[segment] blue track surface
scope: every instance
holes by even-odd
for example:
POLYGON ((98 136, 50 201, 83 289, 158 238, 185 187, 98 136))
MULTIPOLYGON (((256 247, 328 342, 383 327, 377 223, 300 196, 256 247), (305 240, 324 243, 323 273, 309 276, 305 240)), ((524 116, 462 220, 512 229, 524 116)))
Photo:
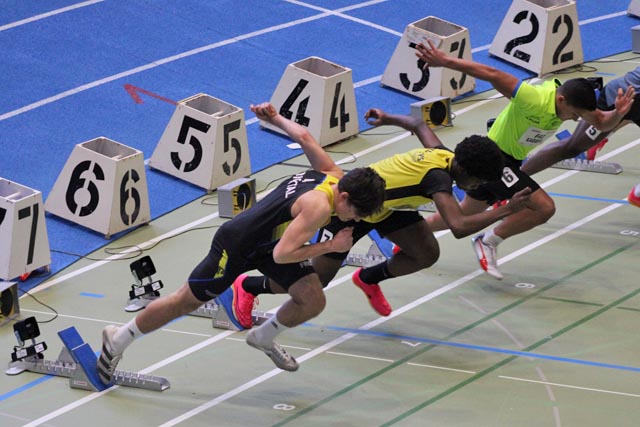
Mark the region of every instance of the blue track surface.
MULTIPOLYGON (((358 86, 358 82, 381 76, 407 24, 431 15, 468 27, 475 60, 498 66, 525 79, 530 73, 489 56, 488 48, 508 8, 509 1, 426 1, 404 0, 362 3, 344 0, 307 2, 303 5, 282 1, 152 1, 111 0, 77 3, 71 1, 19 2, 0 0, 0 41, 4 58, 0 65, 3 82, 0 100, 0 177, 41 191, 45 199, 75 145, 102 135, 140 150, 149 158, 175 109, 173 104, 142 94, 143 103, 137 104, 123 86, 130 84, 176 102, 202 92, 244 109, 247 121, 253 117, 248 105, 270 99, 287 65, 310 56, 317 56, 352 69, 357 102, 360 117, 372 105, 396 112, 407 112, 416 98, 380 86, 376 81, 358 86), (73 5, 81 7, 19 25, 18 21, 73 5), (354 6, 341 12, 353 20, 312 7, 333 9, 354 6)), ((622 15, 584 24, 580 27, 585 61, 631 50, 630 28, 640 23, 637 18, 622 15)), ((146 170, 152 218, 156 218, 204 194, 204 190, 156 171, 146 170)), ((85 255, 107 243, 102 235, 53 216, 46 216, 51 249, 85 255)), ((247 127, 253 173, 300 154, 286 147, 288 140, 260 130, 255 122, 247 127)), ((626 11, 628 0, 581 0, 577 3, 579 19, 583 21, 626 11)), ((53 252, 52 268, 56 272, 78 258, 53 252)), ((478 82, 477 92, 490 89, 486 83, 478 82)), ((32 287, 42 279, 33 278, 25 284, 32 287)))

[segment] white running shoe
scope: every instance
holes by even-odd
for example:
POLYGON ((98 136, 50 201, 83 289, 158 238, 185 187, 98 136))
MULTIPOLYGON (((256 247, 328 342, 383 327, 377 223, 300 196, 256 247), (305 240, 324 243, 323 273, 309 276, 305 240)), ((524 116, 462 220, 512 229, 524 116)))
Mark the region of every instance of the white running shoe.
POLYGON ((497 267, 497 252, 496 247, 487 244, 483 242, 484 233, 472 238, 472 245, 480 265, 483 270, 490 275, 499 280, 503 280, 503 276, 497 267))
POLYGON ((113 337, 118 329, 118 327, 114 325, 107 325, 102 332, 102 339, 103 343, 102 350, 97 362, 97 369, 100 380, 106 385, 108 385, 112 383, 116 367, 119 362, 122 358, 123 353, 119 351, 119 353, 114 350, 113 337))
POLYGON ((298 370, 299 366, 296 360, 275 342, 271 342, 268 346, 264 346, 257 341, 255 329, 249 331, 246 338, 247 344, 264 352, 274 363, 277 367, 283 370, 292 372, 298 370))

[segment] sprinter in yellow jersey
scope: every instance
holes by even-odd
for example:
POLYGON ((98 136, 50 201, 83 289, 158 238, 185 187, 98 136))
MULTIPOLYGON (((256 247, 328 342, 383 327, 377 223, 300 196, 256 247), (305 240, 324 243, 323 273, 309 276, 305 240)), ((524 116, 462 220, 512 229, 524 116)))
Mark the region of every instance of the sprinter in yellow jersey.
MULTIPOLYGON (((427 45, 417 44, 416 55, 428 66, 450 68, 491 83, 495 89, 511 101, 497 117, 488 135, 500 148, 504 156, 505 164, 502 180, 486 184, 468 193, 461 204, 464 212, 471 214, 483 211, 496 202, 506 200, 521 189, 527 187, 531 189, 531 202, 527 208, 507 217, 501 223, 472 239, 472 245, 482 269, 497 279, 502 279, 504 275, 497 269, 497 247, 504 239, 529 230, 548 221, 555 212, 555 205, 550 196, 520 167, 527 154, 555 133, 563 121, 580 119, 593 126, 599 131, 609 131, 615 128, 629 111, 633 103, 634 89, 630 85, 625 92, 621 88, 615 92, 615 109, 608 111, 598 110, 593 86, 586 78, 571 79, 563 83, 553 80, 537 85, 519 81, 515 76, 484 64, 448 55, 429 41, 427 45)), ((435 231, 449 228, 442 215, 436 213, 427 218, 430 228, 435 231)))
MULTIPOLYGON (((353 275, 354 284, 364 292, 375 311, 384 316, 389 315, 392 310, 378 285, 382 280, 409 274, 431 266, 436 262, 440 254, 438 242, 422 216, 416 209, 423 204, 433 201, 455 236, 459 238, 467 236, 524 207, 529 199, 529 189, 524 189, 515 195, 510 203, 497 209, 470 215, 464 214, 452 192, 453 183, 465 190, 470 190, 488 181, 499 179, 504 165, 500 151, 490 139, 475 135, 466 138, 457 145, 454 152, 446 148, 430 128, 421 120, 410 116, 390 115, 379 109, 370 109, 364 117, 374 126, 387 125, 397 125, 413 132, 424 147, 399 154, 370 165, 386 182, 384 207, 381 212, 365 218, 359 222, 344 223, 335 218, 318 233, 319 241, 329 241, 338 237, 345 228, 353 228, 354 243, 374 229, 401 248, 388 260, 375 266, 357 270, 353 275)), ((238 279, 245 292, 237 310, 248 316, 253 305, 253 297, 262 293, 284 293, 284 289, 273 275, 269 278, 244 276, 238 279)), ((328 284, 337 273, 349 251, 337 251, 313 257, 312 263, 323 284, 328 284)))
MULTIPOLYGON (((281 369, 291 371, 299 369, 296 360, 273 341, 276 335, 315 317, 324 309, 325 301, 320 280, 308 259, 312 257, 337 250, 347 250, 352 247, 351 229, 347 228, 335 240, 311 245, 306 244, 319 228, 327 224, 332 217, 345 221, 354 221, 377 212, 381 208, 384 197, 384 182, 372 168, 358 168, 345 173, 318 144, 306 128, 280 115, 270 103, 250 107, 258 118, 280 128, 303 147, 313 169, 294 175, 246 211, 226 222, 215 233, 209 252, 191 274, 186 283, 176 291, 153 301, 130 322, 122 326, 108 325, 103 331, 103 346, 97 367, 100 378, 106 385, 112 381, 114 371, 125 349, 137 338, 197 309, 204 303, 215 298, 228 289, 239 275, 247 271, 257 269, 264 274, 275 277, 291 297, 268 322, 250 332, 246 339, 249 345, 262 351, 281 369)), ((232 314, 234 301, 242 297, 231 292, 228 299, 219 298, 215 301, 232 314)))

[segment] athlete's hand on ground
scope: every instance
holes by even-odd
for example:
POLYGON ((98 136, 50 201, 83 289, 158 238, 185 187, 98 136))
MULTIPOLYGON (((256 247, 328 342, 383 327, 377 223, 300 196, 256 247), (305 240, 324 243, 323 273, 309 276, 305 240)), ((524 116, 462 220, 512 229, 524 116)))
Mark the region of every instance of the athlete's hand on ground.
POLYGON ((516 193, 509 199, 509 203, 505 206, 513 212, 516 212, 526 207, 527 207, 532 193, 530 188, 526 186, 526 188, 516 193))
POLYGON ((635 90, 633 86, 629 86, 625 92, 622 88, 618 88, 618 93, 615 101, 615 105, 617 113, 621 116, 627 115, 633 104, 635 95, 635 90))
POLYGON ((353 236, 352 238, 353 227, 348 227, 341 230, 336 234, 332 240, 332 247, 333 251, 338 252, 346 252, 350 250, 353 245, 353 236))
POLYGON ((368 124, 375 126, 380 126, 385 124, 386 113, 382 109, 372 108, 367 111, 364 116, 368 124))
POLYGON ((267 102, 257 105, 251 105, 250 107, 251 111, 255 113, 257 118, 264 121, 269 121, 276 116, 278 113, 274 106, 269 102, 267 102))
POLYGON ((422 42, 415 46, 416 56, 425 62, 425 68, 430 66, 435 67, 440 67, 444 66, 447 56, 444 52, 436 48, 436 47, 431 40, 427 40, 428 46, 425 46, 422 42))

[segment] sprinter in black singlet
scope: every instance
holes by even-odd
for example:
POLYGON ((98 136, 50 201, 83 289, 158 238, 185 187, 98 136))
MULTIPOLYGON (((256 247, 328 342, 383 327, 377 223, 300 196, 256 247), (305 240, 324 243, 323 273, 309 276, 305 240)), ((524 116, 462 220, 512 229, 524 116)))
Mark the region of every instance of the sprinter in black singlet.
MULTIPOLYGON (((423 217, 416 209, 423 204, 433 201, 457 238, 465 237, 524 207, 528 200, 530 189, 524 189, 513 196, 511 203, 492 210, 465 216, 452 193, 452 183, 465 190, 473 189, 485 182, 500 179, 504 163, 499 149, 490 139, 476 135, 466 138, 456 146, 455 152, 448 150, 424 121, 410 116, 390 115, 378 109, 370 109, 364 117, 373 125, 397 125, 413 132, 424 147, 390 157, 370 165, 386 181, 386 198, 383 210, 358 222, 345 223, 335 220, 318 232, 320 242, 336 238, 343 229, 353 227, 354 243, 373 229, 397 245, 401 249, 388 260, 375 266, 357 270, 352 277, 355 284, 364 292, 375 311, 387 317, 392 311, 378 284, 382 280, 409 274, 431 266, 436 262, 440 254, 438 243, 423 217)), ((349 251, 336 251, 333 253, 320 255, 312 259, 313 266, 325 286, 336 275, 349 251)), ((280 283, 273 280, 274 276, 270 276, 268 281, 262 277, 248 277, 243 279, 242 288, 253 296, 263 293, 285 293, 280 283)))
MULTIPOLYGON (((153 301, 130 322, 120 327, 109 325, 103 331, 103 346, 97 367, 100 378, 106 385, 112 381, 114 371, 125 349, 135 338, 158 329, 173 320, 197 309, 205 302, 217 297, 230 287, 238 276, 247 271, 256 269, 269 276, 277 277, 283 288, 288 290, 291 297, 268 322, 253 330, 247 335, 247 343, 267 354, 279 368, 289 371, 298 370, 298 362, 274 341, 275 336, 316 316, 324 309, 325 301, 321 282, 308 259, 329 252, 349 250, 352 245, 351 228, 346 228, 332 241, 313 244, 307 244, 319 228, 327 224, 333 215, 341 221, 356 221, 381 209, 384 198, 384 180, 371 168, 356 168, 345 174, 315 140, 306 128, 280 115, 270 103, 250 107, 258 118, 280 128, 301 145, 314 169, 294 175, 249 209, 222 225, 215 234, 209 253, 193 271, 185 284, 176 291, 153 301)), ((231 292, 231 305, 243 297, 231 292)))

